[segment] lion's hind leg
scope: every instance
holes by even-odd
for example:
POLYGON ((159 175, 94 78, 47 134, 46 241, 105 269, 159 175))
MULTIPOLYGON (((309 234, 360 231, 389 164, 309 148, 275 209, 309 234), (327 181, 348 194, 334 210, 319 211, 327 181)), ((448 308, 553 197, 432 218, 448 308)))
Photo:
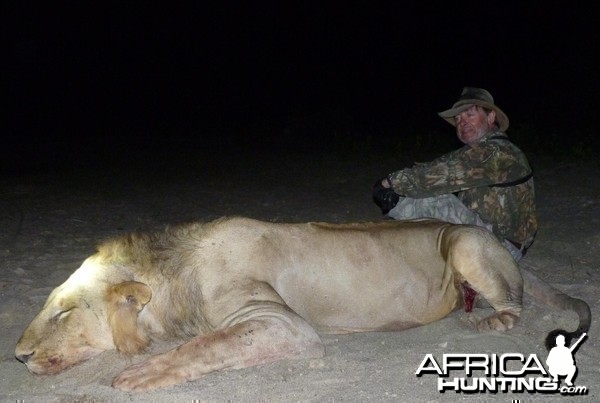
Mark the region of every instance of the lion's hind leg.
POLYGON ((243 308, 226 327, 211 334, 198 336, 173 350, 155 356, 141 363, 129 367, 114 379, 113 386, 123 390, 145 391, 170 386, 197 379, 210 372, 227 369, 237 369, 264 364, 284 359, 303 358, 315 358, 324 356, 324 347, 314 329, 299 316, 288 308, 277 303, 263 302, 256 302, 243 308))
POLYGON ((489 330, 504 331, 512 328, 518 321, 522 308, 523 281, 518 268, 511 255, 497 240, 493 235, 486 230, 474 227, 462 227, 455 227, 453 232, 448 234, 447 263, 455 273, 458 283, 467 286, 461 288, 470 288, 486 300, 495 311, 492 315, 476 321, 476 328, 481 331, 489 330))

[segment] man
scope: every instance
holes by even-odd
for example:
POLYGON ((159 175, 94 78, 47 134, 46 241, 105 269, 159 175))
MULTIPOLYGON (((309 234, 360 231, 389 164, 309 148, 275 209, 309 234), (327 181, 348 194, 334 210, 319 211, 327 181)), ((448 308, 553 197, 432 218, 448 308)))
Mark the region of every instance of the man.
POLYGON ((441 117, 454 126, 459 140, 464 143, 463 147, 427 163, 416 164, 412 167, 393 172, 375 184, 373 191, 374 200, 386 215, 394 219, 435 218, 454 223, 476 225, 488 228, 500 239, 516 260, 520 260, 533 241, 537 228, 532 171, 523 152, 511 142, 505 132, 509 125, 509 118, 494 102, 492 95, 484 89, 465 87, 458 101, 448 110, 438 113, 441 117))
POLYGON ((568 347, 565 346, 566 342, 564 334, 558 334, 555 339, 556 346, 551 349, 547 358, 546 363, 548 367, 548 371, 552 376, 554 382, 558 382, 558 376, 562 375, 566 376, 566 382, 567 386, 573 386, 572 382, 577 370, 573 356, 573 352, 582 340, 586 337, 587 333, 583 333, 577 341, 572 346, 568 347))

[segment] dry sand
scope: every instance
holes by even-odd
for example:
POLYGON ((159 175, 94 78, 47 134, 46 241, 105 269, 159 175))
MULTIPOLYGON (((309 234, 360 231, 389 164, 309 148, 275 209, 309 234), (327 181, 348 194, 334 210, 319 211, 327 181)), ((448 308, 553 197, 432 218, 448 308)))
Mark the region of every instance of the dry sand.
MULTIPOLYGON (((174 164, 158 158, 155 167, 128 168, 128 164, 118 163, 99 168, 0 177, 0 303, 1 334, 0 399, 4 401, 118 401, 249 400, 289 401, 294 400, 386 400, 417 401, 543 399, 582 401, 582 397, 571 397, 504 393, 480 395, 437 392, 437 377, 430 375, 417 378, 414 373, 427 352, 439 357, 444 353, 509 353, 536 354, 544 361, 547 355, 542 343, 547 332, 556 327, 574 328, 574 315, 546 307, 526 296, 524 313, 517 327, 507 333, 478 333, 464 323, 465 314, 459 311, 436 323, 402 332, 323 336, 327 351, 324 359, 288 361, 247 369, 211 374, 191 383, 146 394, 123 393, 110 387, 112 378, 129 364, 144 358, 125 359, 112 351, 56 376, 44 377, 33 376, 14 357, 14 348, 19 336, 43 304, 52 289, 65 280, 101 239, 130 230, 154 230, 175 222, 212 219, 224 215, 242 215, 274 221, 358 221, 382 219, 369 196, 373 180, 402 165, 392 159, 285 156, 256 160, 221 154, 218 162, 207 162, 202 157, 174 164)), ((560 290, 588 301, 595 319, 600 316, 600 167, 597 161, 560 162, 534 158, 540 222, 538 238, 523 263, 560 290)), ((597 322, 593 322, 589 337, 577 351, 576 358, 579 373, 575 384, 587 386, 589 391, 583 400, 600 401, 600 354, 597 322)), ((153 346, 154 353, 170 347, 164 343, 153 346)))

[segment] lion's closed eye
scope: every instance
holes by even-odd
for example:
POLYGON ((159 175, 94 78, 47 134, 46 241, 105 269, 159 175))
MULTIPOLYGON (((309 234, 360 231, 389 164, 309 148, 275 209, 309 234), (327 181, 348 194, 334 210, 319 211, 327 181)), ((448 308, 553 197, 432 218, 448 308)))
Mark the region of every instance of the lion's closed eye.
POLYGON ((74 307, 66 309, 63 309, 58 311, 52 318, 55 321, 60 321, 65 319, 71 314, 74 309, 74 307))

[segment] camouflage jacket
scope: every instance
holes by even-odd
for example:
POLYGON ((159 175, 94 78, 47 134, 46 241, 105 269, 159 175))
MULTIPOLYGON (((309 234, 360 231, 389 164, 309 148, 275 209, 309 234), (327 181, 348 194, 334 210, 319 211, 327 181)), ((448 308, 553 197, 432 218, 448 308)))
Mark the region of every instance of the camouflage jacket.
POLYGON ((474 147, 467 145, 427 163, 419 163, 412 167, 394 172, 388 177, 395 192, 403 196, 414 198, 425 198, 444 194, 453 193, 470 209, 477 213, 482 220, 493 225, 493 232, 500 238, 520 243, 528 247, 533 241, 537 227, 534 187, 531 168, 523 152, 511 142, 503 132, 493 131, 484 136, 480 142, 474 147))

